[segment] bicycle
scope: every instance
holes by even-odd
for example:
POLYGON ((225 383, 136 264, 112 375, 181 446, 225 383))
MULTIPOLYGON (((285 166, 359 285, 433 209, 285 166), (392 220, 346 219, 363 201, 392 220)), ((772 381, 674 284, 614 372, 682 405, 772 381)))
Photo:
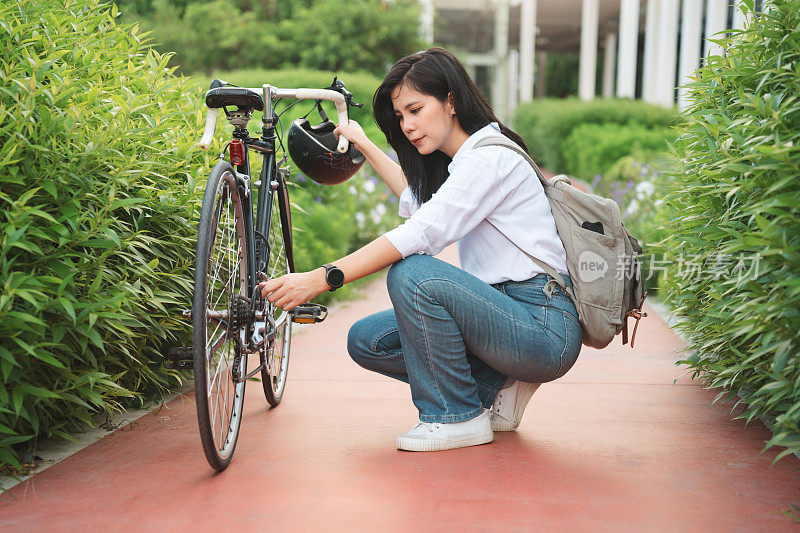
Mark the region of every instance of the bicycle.
MULTIPOLYGON (((325 306, 311 303, 297 307, 289 313, 262 298, 257 283, 294 271, 288 180, 287 152, 275 130, 280 118, 274 105, 282 99, 313 100, 323 116, 321 100, 335 102, 339 122, 348 121, 348 106, 362 106, 353 101, 343 82, 336 80, 326 89, 282 89, 266 84, 259 88, 243 88, 214 79, 204 99, 208 110, 200 148, 208 149, 215 133, 218 110, 222 109, 234 128, 231 140, 226 144, 207 181, 199 220, 192 309, 183 312, 183 318, 192 320, 193 346, 172 352, 172 368, 194 368, 195 394, 200 436, 205 455, 212 468, 220 472, 228 466, 234 453, 241 423, 246 382, 260 372, 264 393, 270 406, 275 407, 281 402, 286 384, 293 322, 320 323, 328 315, 325 306), (254 111, 263 111, 261 137, 251 137, 246 126, 254 111), (258 152, 263 162, 258 181, 252 182, 250 168, 250 151, 258 152), (259 366, 247 372, 248 355, 259 355, 259 366), (278 161, 276 142, 281 146, 283 157, 278 161), (253 193, 258 197, 253 212, 253 193)), ((348 142, 342 135, 336 149, 343 154, 348 148, 348 142)))

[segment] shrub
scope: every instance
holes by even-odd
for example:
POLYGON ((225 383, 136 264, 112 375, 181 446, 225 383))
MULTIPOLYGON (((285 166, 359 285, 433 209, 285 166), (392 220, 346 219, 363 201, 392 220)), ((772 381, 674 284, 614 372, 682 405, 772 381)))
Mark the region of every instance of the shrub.
POLYGON ((217 71, 259 66, 274 69, 298 67, 369 72, 381 76, 394 61, 421 48, 418 37, 419 5, 413 0, 360 0, 344 2, 338 0, 292 1, 208 0, 200 2, 161 0, 138 2, 134 0, 116 0, 128 21, 140 21, 143 29, 151 31, 157 50, 175 52, 174 62, 184 74, 217 71))
POLYGON ((589 123, 576 126, 565 141, 562 149, 564 156, 564 169, 567 174, 588 181, 598 174, 605 175, 623 157, 638 153, 638 161, 644 161, 652 158, 657 154, 668 150, 667 142, 675 139, 676 135, 671 129, 664 127, 647 127, 637 123, 621 124, 611 123, 595 124, 589 123))
MULTIPOLYGON (((740 392, 746 407, 741 418, 775 414, 774 435, 766 444, 787 446, 776 458, 800 450, 800 336, 800 212, 798 170, 800 163, 800 49, 797 30, 800 25, 800 0, 772 0, 767 12, 756 17, 747 29, 722 42, 728 48, 724 56, 711 56, 689 87, 692 103, 682 116, 684 130, 675 145, 681 163, 674 175, 677 189, 667 197, 667 202, 680 216, 671 221, 663 249, 676 265, 668 271, 667 294, 681 320, 680 327, 687 335, 693 354, 684 361, 709 387, 722 389, 717 398, 740 392), (686 258, 696 270, 688 271, 686 258)), ((744 10, 752 11, 753 1, 747 1, 744 10)))
POLYGON ((607 100, 599 99, 587 102, 571 99, 547 99, 519 105, 513 119, 513 127, 525 140, 533 156, 552 172, 567 172, 567 165, 564 154, 567 139, 576 127, 586 124, 626 124, 634 122, 648 128, 669 126, 675 117, 673 111, 663 107, 642 102, 622 99, 618 100, 607 100))
POLYGON ((181 378, 176 373, 163 373, 161 346, 178 343, 188 330, 176 318, 190 297, 197 202, 193 183, 207 162, 193 147, 201 126, 197 90, 166 69, 167 57, 147 49, 135 29, 115 23, 116 10, 94 0, 33 0, 0 4, 0 44, 5 51, 0 66, 0 205, 0 370, 0 461, 19 468, 19 453, 32 446, 37 435, 67 437, 70 430, 93 422, 93 414, 117 412, 123 405, 159 398, 181 378))

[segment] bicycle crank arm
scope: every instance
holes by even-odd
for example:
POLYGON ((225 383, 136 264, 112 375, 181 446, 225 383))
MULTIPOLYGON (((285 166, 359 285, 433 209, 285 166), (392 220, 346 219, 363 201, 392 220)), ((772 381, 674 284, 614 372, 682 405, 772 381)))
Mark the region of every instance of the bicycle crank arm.
POLYGON ((233 377, 233 383, 237 383, 246 381, 262 370, 266 366, 265 363, 260 363, 259 366, 254 369, 244 376, 233 377))

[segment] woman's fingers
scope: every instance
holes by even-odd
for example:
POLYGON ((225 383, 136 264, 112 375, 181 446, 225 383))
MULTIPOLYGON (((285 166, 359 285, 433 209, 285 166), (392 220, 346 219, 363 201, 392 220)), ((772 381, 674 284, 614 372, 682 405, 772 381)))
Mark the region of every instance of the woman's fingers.
POLYGON ((261 291, 262 298, 267 298, 270 293, 275 290, 273 280, 268 280, 270 281, 258 283, 261 291))
POLYGON ((287 311, 291 311, 296 306, 309 301, 321 291, 314 285, 314 274, 310 273, 291 273, 280 277, 259 283, 262 296, 270 302, 277 306, 282 308, 287 311))
POLYGON ((295 300, 293 297, 294 290, 281 278, 277 278, 268 282, 262 282, 262 297, 263 297, 278 307, 284 308, 286 305, 295 300))
POLYGON ((276 300, 274 303, 276 306, 288 311, 288 306, 292 301, 293 303, 293 298, 289 295, 284 295, 276 300))
POLYGON ((258 283, 261 288, 262 297, 267 299, 272 302, 279 296, 285 293, 284 286, 285 284, 282 276, 281 277, 258 283))

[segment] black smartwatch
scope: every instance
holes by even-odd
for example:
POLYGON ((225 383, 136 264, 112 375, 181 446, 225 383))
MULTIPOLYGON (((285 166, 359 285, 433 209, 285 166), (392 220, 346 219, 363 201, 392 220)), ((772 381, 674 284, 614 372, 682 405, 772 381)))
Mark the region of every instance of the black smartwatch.
POLYGON ((324 267, 326 270, 325 278, 327 283, 331 288, 328 290, 332 292, 339 288, 343 286, 344 282, 344 274, 339 268, 332 264, 325 264, 324 267))

